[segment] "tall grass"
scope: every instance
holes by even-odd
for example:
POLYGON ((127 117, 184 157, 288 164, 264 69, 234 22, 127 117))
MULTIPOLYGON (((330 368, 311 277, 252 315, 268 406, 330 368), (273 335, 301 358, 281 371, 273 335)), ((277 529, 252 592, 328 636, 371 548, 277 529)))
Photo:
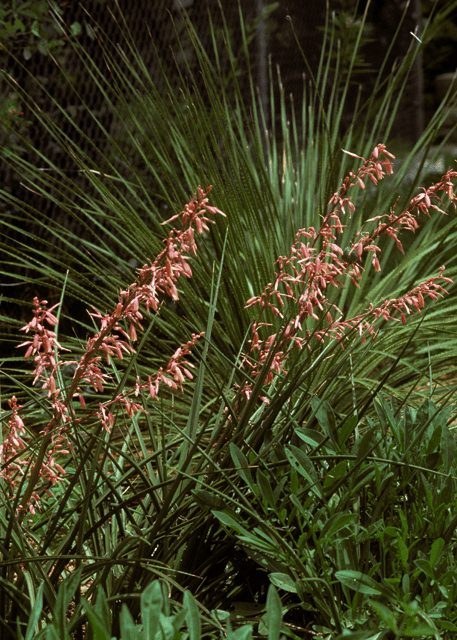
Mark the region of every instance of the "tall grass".
MULTIPOLYGON (((0 622, 6 638, 27 632, 30 613, 43 634, 69 603, 74 612, 67 626, 74 637, 95 637, 93 607, 105 617, 105 631, 115 636, 124 633, 122 603, 139 621, 142 594, 160 577, 174 605, 186 588, 196 597, 205 634, 221 629, 217 611, 230 609, 234 626, 252 614, 255 623, 239 634, 280 633, 293 637, 359 633, 358 638, 441 634, 455 630, 453 560, 455 442, 452 433, 452 387, 443 383, 452 371, 455 257, 451 249, 455 237, 453 169, 433 186, 416 192, 405 181, 406 171, 431 142, 444 113, 444 105, 397 174, 385 144, 419 43, 414 41, 406 59, 384 81, 381 72, 370 100, 356 107, 348 130, 342 128, 351 73, 328 89, 330 52, 337 35, 329 21, 319 68, 305 84, 301 113, 286 103, 283 87, 271 77, 271 130, 266 130, 250 73, 251 101, 247 106, 238 78, 239 67, 250 60, 241 12, 242 56, 232 50, 227 25, 223 31, 230 74, 222 74, 221 33, 212 28, 214 51, 205 51, 191 22, 186 23, 199 67, 181 70, 180 84, 163 97, 153 84, 124 24, 120 49, 94 24, 110 75, 97 67, 75 39, 71 44, 114 117, 110 131, 91 113, 105 140, 101 150, 56 102, 69 126, 59 129, 30 96, 21 95, 25 106, 74 161, 74 174, 55 166, 23 135, 24 152, 3 154, 38 198, 50 199, 63 213, 60 222, 3 189, 5 275, 24 278, 56 297, 50 304, 36 297, 30 319, 9 322, 27 330, 26 355, 35 359, 36 388, 23 373, 22 355, 9 359, 3 378, 10 404, 2 416, 3 439, 0 622), (262 621, 270 582, 280 591, 282 606, 262 621), (170 231, 163 249, 164 218, 174 220, 192 192, 196 195, 181 213, 183 228, 170 231), (91 311, 91 316, 65 317, 70 298, 91 311), (61 578, 76 571, 70 597, 57 595, 61 578), (434 214, 413 236, 412 232, 423 215, 434 214), (191 224, 203 235, 195 249, 191 224), (199 188, 212 184, 211 202, 199 188), (216 214, 213 225, 204 225, 208 213, 216 214), (396 253, 403 242, 407 256, 396 253)), ((61 69, 70 89, 78 97, 69 72, 61 69)))
MULTIPOLYGON (((58 297, 66 278, 66 295, 80 300, 83 308, 96 303, 111 306, 122 283, 131 279, 133 269, 159 250, 162 221, 168 210, 178 210, 199 184, 213 184, 215 204, 228 215, 230 222, 213 340, 218 349, 213 363, 223 375, 226 357, 231 360, 238 351, 252 319, 244 304, 271 280, 274 260, 291 246, 297 230, 305 226, 317 227, 339 179, 355 166, 355 159, 341 152, 342 148, 366 157, 379 141, 386 142, 419 43, 414 38, 407 56, 383 82, 381 72, 372 97, 364 104, 357 104, 348 129, 343 131, 342 119, 351 87, 349 73, 341 86, 339 76, 328 92, 329 50, 337 45, 334 29, 327 29, 318 70, 311 82, 305 77, 303 100, 287 105, 280 79, 277 85, 271 69, 271 129, 264 138, 262 116, 251 75, 251 101, 248 106, 238 80, 239 69, 250 66, 247 41, 239 55, 232 50, 227 26, 222 35, 213 29, 214 51, 205 51, 191 22, 186 25, 199 67, 183 69, 179 86, 169 86, 165 97, 155 88, 124 24, 124 39, 120 49, 95 25, 110 73, 98 68, 74 39, 74 50, 114 118, 110 131, 106 130, 84 103, 65 68, 61 71, 74 98, 101 129, 102 149, 89 139, 59 104, 53 104, 67 123, 61 130, 25 95, 21 97, 36 120, 73 159, 75 172, 66 172, 52 165, 24 139, 28 153, 5 158, 23 178, 24 186, 37 192, 37 207, 21 205, 21 198, 2 191, 9 212, 4 215, 4 230, 21 228, 21 239, 3 244, 12 273, 26 273, 28 279, 54 290, 58 297), (45 196, 62 212, 50 219, 40 213, 38 202, 45 196), (227 77, 222 58, 228 59, 231 71, 227 77), (92 152, 82 152, 82 144, 92 152), (44 234, 44 244, 36 239, 44 234)), ((358 292, 340 291, 338 305, 354 317, 364 310, 367 298, 376 302, 394 296, 445 263, 452 278, 454 217, 445 224, 437 219, 422 228, 410 246, 408 260, 398 262, 393 254, 389 271, 373 275, 367 271, 358 292)), ((165 337, 158 348, 148 342, 149 357, 156 361, 167 344, 171 352, 184 330, 201 331, 205 327, 213 267, 219 262, 226 231, 224 222, 218 222, 194 267, 197 277, 182 285, 186 308, 177 313, 165 309, 158 324, 165 337)), ((407 170, 433 140, 434 131, 444 115, 443 107, 393 179, 375 193, 370 188, 358 197, 358 216, 348 220, 342 246, 346 246, 364 218, 385 214, 401 192, 407 170)), ((453 304, 448 300, 423 327, 423 344, 431 343, 438 369, 447 363, 453 304)), ((414 324, 392 335, 387 331, 378 345, 387 354, 415 328, 414 324)), ((406 364, 400 366, 397 387, 409 382, 411 368, 406 364)), ((369 378, 374 367, 382 366, 383 355, 369 362, 363 377, 369 378)), ((74 330, 81 336, 88 330, 82 313, 74 330)), ((428 362, 426 352, 415 353, 415 364, 428 362)), ((414 194, 408 189, 400 206, 414 194)))

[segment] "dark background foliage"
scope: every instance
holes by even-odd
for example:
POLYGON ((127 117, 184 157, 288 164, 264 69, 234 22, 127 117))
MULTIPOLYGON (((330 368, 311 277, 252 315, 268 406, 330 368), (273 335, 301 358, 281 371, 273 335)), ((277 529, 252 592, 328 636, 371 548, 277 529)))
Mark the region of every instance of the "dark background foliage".
MULTIPOLYGON (((21 150, 23 135, 30 143, 24 157, 40 166, 39 153, 70 174, 75 172, 72 159, 64 147, 44 131, 38 119, 21 101, 20 89, 31 96, 45 114, 67 134, 70 130, 66 114, 70 114, 75 125, 71 130, 72 139, 101 168, 105 154, 109 153, 103 129, 115 134, 116 125, 112 113, 91 81, 87 69, 75 55, 55 21, 63 20, 109 79, 109 69, 103 64, 102 53, 92 26, 98 24, 113 42, 113 46, 126 47, 119 30, 119 14, 114 2, 103 0, 51 3, 55 13, 53 18, 45 0, 17 3, 4 10, 0 38, 8 50, 1 55, 1 65, 18 85, 17 92, 0 80, 1 114, 0 138, 3 149, 21 150), (59 68, 70 70, 69 80, 77 91, 70 92, 59 68), (33 146, 38 154, 33 159, 30 150, 33 146), (93 114, 98 117, 98 126, 94 123, 93 114)), ((326 3, 312 0, 283 0, 273 3, 262 0, 242 1, 241 7, 248 29, 253 75, 264 103, 267 126, 269 117, 268 60, 273 76, 279 68, 285 95, 292 94, 296 103, 301 101, 304 75, 310 82, 310 72, 316 73, 325 27, 326 3), (296 37, 308 59, 310 68, 306 70, 297 50, 296 37)), ((217 29, 224 24, 216 0, 177 0, 171 3, 160 0, 146 2, 120 0, 119 7, 154 83, 166 92, 165 77, 173 85, 188 64, 197 66, 197 60, 180 12, 184 9, 194 24, 204 45, 211 49, 209 11, 223 50, 224 41, 217 29)), ((415 66, 392 130, 392 137, 410 145, 416 140, 437 105, 434 77, 439 73, 453 70, 457 44, 457 19, 451 16, 442 32, 427 46, 415 66)), ((350 125, 351 111, 361 86, 363 96, 369 96, 378 70, 387 52, 406 5, 403 0, 375 0, 369 4, 362 34, 362 44, 352 74, 352 87, 341 127, 350 125)), ((351 0, 331 0, 329 18, 337 22, 341 40, 341 59, 338 73, 346 73, 355 41, 354 20, 359 23, 368 3, 351 0)), ((0 167, 0 179, 6 190, 52 219, 73 226, 75 221, 63 220, 61 209, 48 198, 39 197, 23 185, 21 175, 3 163, 0 167)), ((424 20, 432 13, 435 3, 431 0, 416 1, 410 4, 402 27, 385 67, 385 75, 405 55, 414 31, 420 32, 420 10, 424 20)), ((35 295, 49 298, 46 282, 31 286, 23 281, 40 275, 19 268, 16 279, 10 264, 0 281, 5 298, 29 300, 35 295)), ((238 3, 222 1, 222 7, 236 51, 242 49, 238 3)), ((44 227, 35 228, 30 220, 18 223, 13 239, 21 240, 20 227, 47 241, 44 227)), ((240 67, 238 81, 249 97, 249 72, 240 67)), ((20 214, 9 206, 1 204, 1 215, 7 220, 15 219, 20 214)), ((3 311, 8 317, 16 317, 21 311, 12 301, 3 311)), ((72 316, 78 313, 77 307, 68 310, 72 316)), ((75 229, 76 234, 85 234, 84 229, 75 229)), ((204 84, 200 87, 204 102, 204 84)), ((3 265, 7 257, 2 255, 0 259, 3 265)))

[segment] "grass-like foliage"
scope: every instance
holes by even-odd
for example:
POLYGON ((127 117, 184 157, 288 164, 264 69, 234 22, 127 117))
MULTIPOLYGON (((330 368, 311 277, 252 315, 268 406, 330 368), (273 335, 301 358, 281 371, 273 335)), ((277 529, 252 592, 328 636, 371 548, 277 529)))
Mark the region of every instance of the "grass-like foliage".
MULTIPOLYGON (((239 56, 232 52, 229 29, 213 30, 214 51, 205 51, 191 22, 186 25, 199 69, 186 66, 165 99, 153 84, 127 32, 120 50, 94 25, 110 74, 96 67, 76 40, 72 46, 114 117, 109 131, 90 113, 103 135, 103 148, 85 136, 69 112, 54 101, 66 122, 61 128, 38 106, 36 96, 21 95, 24 105, 75 163, 71 174, 52 164, 19 127, 15 147, 2 155, 34 193, 60 209, 61 219, 3 189, 5 277, 23 278, 57 299, 47 302, 41 295, 20 304, 26 320, 10 319, 8 326, 26 332, 25 340, 9 334, 23 352, 5 361, 1 462, 0 495, 0 627, 2 638, 125 638, 224 637, 356 638, 451 637, 457 630, 455 607, 456 448, 453 433, 453 388, 445 382, 452 369, 455 298, 455 169, 419 190, 407 181, 408 166, 427 148, 444 112, 442 108, 397 174, 394 156, 385 144, 415 53, 414 48, 385 81, 381 72, 370 100, 356 105, 350 126, 344 126, 351 73, 328 87, 335 31, 327 24, 320 67, 304 93, 300 119, 286 106, 281 85, 278 110, 271 78, 271 129, 267 131, 249 70, 252 102, 247 109, 239 83, 240 59, 250 60, 242 16, 243 46, 239 56), (70 316, 76 301, 90 314, 70 316), (222 40, 228 66, 218 57, 222 40)), ((77 97, 71 74, 61 73, 77 97)))
MULTIPOLYGON (((275 282, 246 305, 260 304, 249 351, 232 368, 227 389, 222 389, 207 357, 220 280, 215 283, 203 350, 187 423, 158 407, 163 388, 182 394, 184 380, 193 380, 191 356, 201 332, 177 349, 165 367, 145 376, 136 363, 146 341, 133 349, 150 313, 159 312, 161 295, 179 299, 177 284, 181 276, 193 278, 188 253, 197 253, 195 234, 209 231, 207 214, 225 215, 208 203, 208 192, 201 189, 178 216, 183 227, 171 230, 159 255, 139 270, 137 280, 122 291, 111 314, 91 313, 99 325, 76 362, 57 341, 55 308, 35 297, 33 319, 22 328, 27 334, 25 358, 34 358, 34 383, 39 382, 45 396, 28 391, 30 399, 24 407, 12 396, 2 447, 4 551, 4 564, 3 620, 26 617, 35 596, 19 598, 24 584, 38 585, 52 612, 61 572, 79 570, 72 582, 76 609, 69 627, 76 630, 93 612, 81 598, 107 598, 100 589, 106 587, 116 626, 119 595, 131 613, 120 613, 120 627, 138 613, 138 597, 158 574, 174 589, 192 589, 207 611, 222 608, 243 594, 247 600, 265 597, 268 581, 296 596, 284 600, 285 611, 293 610, 305 628, 312 622, 315 633, 342 633, 344 628, 370 629, 364 637, 385 627, 395 631, 439 628, 431 618, 439 592, 435 568, 445 547, 453 557, 455 440, 447 425, 452 408, 436 409, 431 396, 417 413, 405 406, 400 422, 377 388, 349 402, 346 415, 337 417, 328 401, 340 377, 348 372, 346 352, 355 356, 354 342, 370 343, 380 320, 406 322, 406 314, 424 309, 426 297, 435 300, 447 292, 441 284, 453 283, 440 271, 400 297, 369 308, 362 316, 342 319, 340 310, 327 298, 327 289, 340 287, 345 276, 357 286, 364 252, 372 253, 373 268, 381 269, 375 238, 386 233, 402 248, 397 235, 402 228, 415 228, 417 212, 435 209, 441 191, 454 203, 452 172, 414 198, 402 213, 392 212, 385 221, 374 220, 374 231, 359 231, 347 256, 336 242, 343 229, 340 216, 353 206, 348 189, 364 187, 364 178, 377 181, 392 170, 390 153, 380 144, 358 170, 347 177, 332 198, 320 228, 301 229, 288 256, 279 259, 275 282), (324 357, 333 377, 321 379, 321 394, 310 393, 307 380, 324 357), (214 381, 212 411, 201 405, 204 368, 208 367, 214 381), (36 442, 27 439, 26 424, 50 416, 36 442), (415 516, 415 535, 429 546, 424 554, 408 535, 408 522, 415 516), (253 586, 241 565, 249 560, 259 567, 253 586), (402 616, 387 606, 382 598, 404 604, 402 616), (374 620, 362 596, 370 594, 374 620), (129 388, 129 371, 136 369, 135 385, 129 388), (221 524, 232 528, 237 536, 230 538, 221 524), (400 588, 395 572, 406 571, 400 588), (424 588, 422 573, 434 583, 424 588), (368 416, 373 405, 378 421, 368 416), (403 512, 412 504, 409 520, 403 512), (430 529, 429 518, 440 525, 430 529), (128 360, 123 373, 118 364, 128 360), (267 322, 269 312, 277 322, 267 322)), ((452 620, 452 595, 439 601, 437 611, 446 610, 446 629, 457 628, 452 620)), ((442 585, 447 594, 454 574, 443 561, 442 585)))

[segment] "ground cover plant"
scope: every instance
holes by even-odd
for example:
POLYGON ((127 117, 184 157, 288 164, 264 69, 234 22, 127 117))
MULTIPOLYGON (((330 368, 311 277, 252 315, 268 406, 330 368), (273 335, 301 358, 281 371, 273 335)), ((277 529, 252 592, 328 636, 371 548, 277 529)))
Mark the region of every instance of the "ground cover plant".
POLYGON ((388 630, 401 634, 457 629, 454 619, 453 547, 455 441, 448 425, 452 406, 435 407, 432 392, 418 412, 405 405, 400 422, 376 385, 337 419, 327 399, 345 368, 345 351, 355 355, 354 340, 363 344, 379 331, 378 320, 406 322, 406 314, 423 311, 426 298, 437 300, 452 281, 443 275, 444 268, 400 297, 369 308, 363 316, 345 319, 326 291, 346 277, 357 286, 364 253, 371 253, 373 269, 380 269, 379 248, 373 243, 379 235, 389 235, 401 251, 400 230, 415 229, 417 212, 442 209, 441 191, 454 203, 453 181, 457 174, 450 169, 440 182, 414 197, 404 212, 386 214, 386 220, 368 220, 356 237, 347 256, 337 243, 346 207, 355 215, 350 188, 365 188, 364 179, 376 182, 392 171, 391 155, 381 143, 354 173, 349 174, 332 198, 320 228, 301 229, 289 255, 279 258, 275 281, 246 305, 259 304, 260 312, 252 327, 251 347, 231 371, 244 376, 244 385, 232 382, 218 392, 210 414, 202 406, 202 385, 220 281, 216 284, 186 428, 154 406, 162 386, 181 393, 186 379, 192 380, 190 356, 202 334, 194 335, 176 351, 166 366, 147 378, 138 368, 134 388, 128 389, 126 372, 137 364, 134 345, 150 313, 159 311, 161 294, 178 300, 178 279, 193 276, 188 254, 197 252, 195 235, 209 231, 209 214, 225 215, 208 202, 209 189, 199 190, 182 212, 166 222, 180 220, 181 228, 171 230, 159 255, 139 270, 137 281, 122 291, 112 313, 91 312, 99 326, 77 362, 58 343, 56 309, 35 297, 33 317, 22 329, 31 336, 20 345, 35 364, 33 376, 47 396, 35 395, 24 408, 13 395, 2 447, 4 554, 2 621, 27 619, 36 595, 23 598, 22 589, 32 571, 50 610, 56 609, 55 592, 64 569, 79 571, 73 585, 75 611, 68 630, 81 633, 88 599, 106 598, 100 588, 107 589, 116 634, 118 600, 124 601, 132 617, 139 615, 139 598, 157 574, 178 590, 186 587, 195 592, 207 613, 232 604, 233 592, 250 599, 255 610, 269 583, 298 596, 282 605, 295 612, 291 629, 312 627, 315 634, 342 634, 344 629, 368 630, 361 638, 388 630), (321 393, 310 393, 307 382, 320 358, 330 360, 334 376, 321 380, 321 393), (45 413, 51 417, 34 443, 27 442, 25 424, 45 413), (253 585, 239 564, 245 557, 259 566, 253 585), (105 566, 100 546, 108 544, 114 564, 105 566), (309 318, 327 323, 309 331, 309 318), (446 548, 446 562, 439 564, 443 574, 433 573, 446 548), (115 363, 130 360, 123 376, 115 363), (84 399, 93 392, 100 396, 99 404, 84 399), (368 416, 373 403, 380 424, 368 416), (217 522, 237 532, 232 539, 217 522), (119 444, 113 436, 117 427, 123 433, 119 444), (408 534, 411 523, 416 524, 412 540, 408 534), (367 610, 366 594, 376 617, 367 610))
MULTIPOLYGON (((188 23, 206 93, 189 66, 182 75, 182 93, 170 87, 170 102, 156 92, 130 40, 120 57, 96 25, 112 76, 109 82, 74 43, 109 105, 125 125, 121 139, 117 127, 104 132, 113 149, 83 153, 70 130, 59 130, 26 94, 23 102, 74 159, 77 178, 49 165, 36 148, 4 157, 38 194, 53 201, 67 215, 61 223, 3 190, 6 274, 32 273, 31 282, 50 293, 23 304, 25 319, 8 321, 23 332, 21 353, 4 362, 2 428, 0 624, 5 637, 178 637, 265 636, 353 638, 451 637, 456 628, 454 567, 455 465, 453 386, 443 383, 452 371, 455 258, 454 171, 452 167, 436 182, 413 193, 404 181, 408 163, 396 175, 394 154, 372 136, 387 139, 399 88, 406 80, 411 58, 358 110, 348 131, 339 132, 348 83, 333 92, 323 111, 326 80, 325 52, 312 88, 305 93, 301 124, 287 112, 283 91, 277 119, 272 95, 272 135, 262 136, 262 112, 254 100, 248 113, 237 86, 237 60, 225 31, 231 74, 218 73, 218 46, 210 57, 188 23), (48 236, 24 229, 22 241, 8 242, 8 232, 34 216, 48 236), (69 298, 78 299, 91 318, 68 318, 69 298), (152 598, 151 621, 145 622, 145 603, 152 598), (86 229, 80 238, 69 219, 86 229), (34 378, 24 375, 23 354, 34 378), (282 129, 282 154, 275 127, 282 129)), ((444 111, 444 106, 410 157, 428 145, 444 111)), ((327 27, 328 48, 336 32, 327 27)))

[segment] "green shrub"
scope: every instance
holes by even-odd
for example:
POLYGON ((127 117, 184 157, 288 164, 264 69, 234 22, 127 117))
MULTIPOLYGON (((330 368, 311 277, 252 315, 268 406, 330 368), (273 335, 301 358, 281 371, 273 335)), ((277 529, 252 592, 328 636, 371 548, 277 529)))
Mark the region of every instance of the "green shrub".
POLYGON ((206 92, 191 68, 166 100, 148 80, 148 73, 127 34, 128 52, 116 53, 108 38, 100 38, 111 73, 109 82, 75 40, 74 45, 111 110, 124 122, 129 154, 110 132, 102 129, 111 154, 94 146, 87 154, 73 141, 76 126, 67 112, 69 129, 60 130, 26 94, 20 99, 75 162, 76 177, 51 164, 23 138, 29 154, 7 153, 4 159, 37 194, 51 200, 65 215, 59 222, 3 189, 5 275, 19 277, 60 297, 60 305, 35 296, 30 320, 9 320, 9 327, 26 330, 25 355, 34 361, 34 387, 18 354, 5 362, 3 390, 10 408, 2 411, 0 622, 4 635, 66 633, 68 602, 73 608, 67 630, 82 639, 87 619, 103 635, 136 637, 145 597, 167 591, 174 606, 162 605, 171 636, 187 618, 187 633, 198 636, 196 606, 210 634, 221 632, 210 612, 230 610, 235 638, 262 635, 302 638, 305 634, 362 638, 453 633, 454 468, 455 446, 452 431, 452 386, 445 381, 453 373, 455 285, 445 274, 455 275, 455 217, 443 226, 436 211, 454 212, 453 169, 416 194, 402 187, 409 164, 430 144, 442 110, 396 175, 386 144, 399 93, 407 79, 414 51, 356 113, 347 131, 339 131, 351 74, 327 99, 327 54, 335 33, 327 29, 320 66, 310 91, 306 84, 301 121, 287 111, 281 86, 279 112, 272 101, 272 131, 265 137, 252 83, 252 104, 247 108, 238 82, 239 62, 226 38, 231 74, 222 78, 218 48, 209 56, 188 22, 206 92), (409 232, 418 230, 402 261, 391 260, 409 232), (71 317, 68 299, 92 313, 71 317), (164 215, 175 225, 163 242, 164 215), (270 603, 272 612, 267 629, 261 615, 270 603), (36 218, 42 237, 24 224, 36 218), (254 623, 243 629, 243 615, 252 613, 254 623), (435 214, 419 231, 418 217, 435 214), (270 583, 284 592, 280 604, 270 583), (173 608, 184 592, 184 609, 173 608))

